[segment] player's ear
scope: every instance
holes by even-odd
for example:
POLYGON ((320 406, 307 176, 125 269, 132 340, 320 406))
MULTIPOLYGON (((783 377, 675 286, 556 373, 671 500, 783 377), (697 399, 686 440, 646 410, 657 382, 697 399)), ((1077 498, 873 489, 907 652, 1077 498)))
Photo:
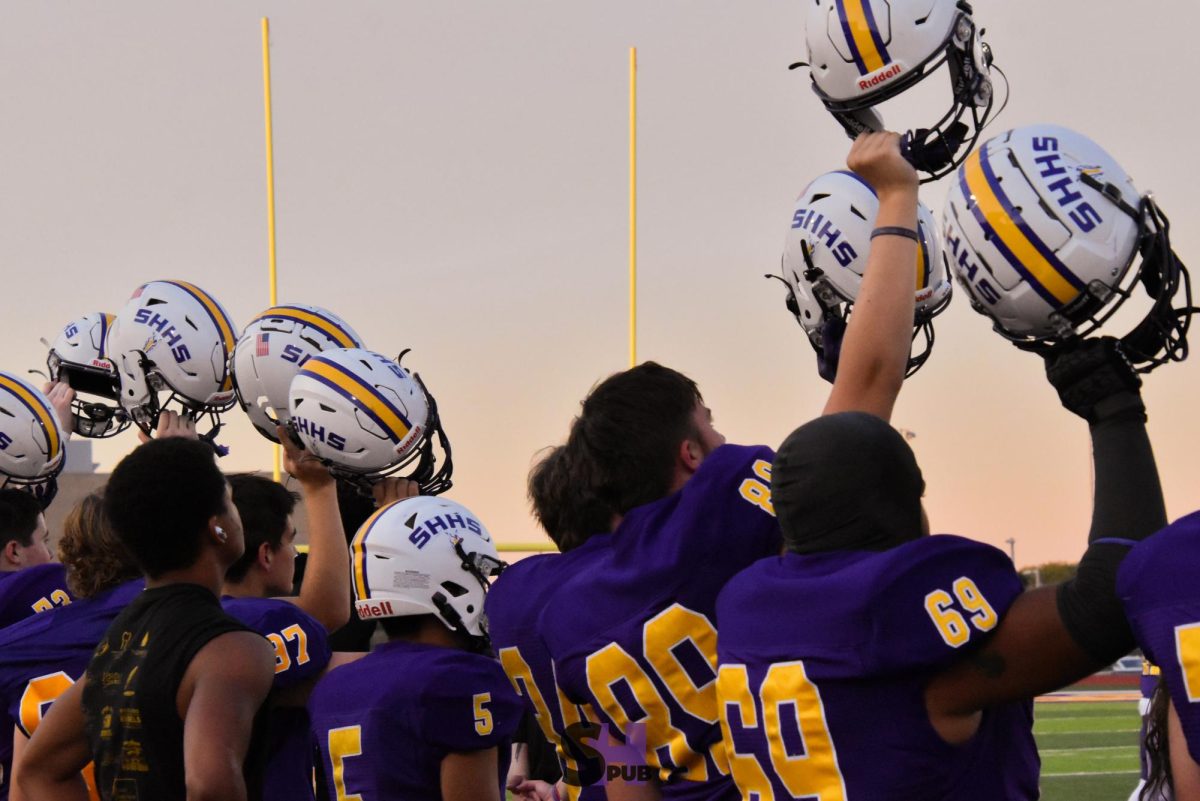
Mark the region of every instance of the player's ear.
POLYGON ((685 437, 679 445, 678 460, 681 467, 689 474, 696 472, 704 458, 703 449, 701 443, 691 437, 685 437))
POLYGON ((2 552, 3 562, 9 565, 20 566, 21 561, 19 557, 19 545, 15 539, 7 540, 2 552))
POLYGON ((262 542, 259 546, 256 560, 259 566, 265 570, 269 569, 274 559, 275 551, 268 542, 262 542))

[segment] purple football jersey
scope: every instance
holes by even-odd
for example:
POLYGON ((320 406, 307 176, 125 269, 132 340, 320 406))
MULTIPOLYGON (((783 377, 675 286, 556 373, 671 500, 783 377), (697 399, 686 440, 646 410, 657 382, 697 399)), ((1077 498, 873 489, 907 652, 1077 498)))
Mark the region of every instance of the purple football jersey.
POLYGON ((740 799, 729 773, 718 720, 716 692, 716 595, 730 578, 755 561, 780 551, 781 537, 770 499, 770 470, 774 454, 769 448, 723 445, 712 452, 678 493, 628 512, 607 542, 588 562, 563 577, 561 587, 548 599, 538 626, 555 665, 558 684, 570 701, 590 704, 612 730, 628 738, 634 724, 645 725, 645 760, 662 781, 664 799, 740 799))
POLYGON ((1117 587, 1128 619, 1145 657, 1158 666, 1180 720, 1192 758, 1200 761, 1200 582, 1200 511, 1181 519, 1133 547, 1119 569, 1117 587))
POLYGON ((26 619, 0 632, 0 733, 0 799, 7 799, 12 755, 12 730, 14 723, 25 736, 31 736, 52 702, 72 685, 85 670, 96 646, 117 614, 142 590, 143 582, 137 579, 89 599, 84 599, 26 619))
POLYGON ((610 535, 599 535, 567 554, 545 554, 528 557, 508 567, 490 588, 485 605, 492 645, 514 689, 534 715, 541 730, 556 749, 570 801, 603 801, 605 794, 599 783, 604 766, 579 749, 577 742, 581 730, 577 724, 596 720, 595 713, 562 699, 555 681, 552 661, 537 629, 537 621, 549 598, 565 577, 589 559, 592 551, 603 545, 610 535))
MULTIPOLYGON (((273 645, 276 655, 275 689, 286 688, 320 675, 329 662, 331 654, 326 631, 320 623, 294 604, 276 599, 226 597, 221 600, 226 612, 249 628, 263 635, 273 645)), ((267 714, 267 756, 262 793, 262 801, 297 801, 313 798, 312 779, 312 758, 307 714, 303 708, 271 708, 267 714)))
POLYGON ((936 673, 979 645, 1022 591, 1021 583, 1007 555, 994 548, 956 536, 926 537, 883 552, 842 552, 805 556, 793 554, 762 560, 729 582, 718 600, 721 714, 734 775, 745 798, 869 799, 873 801, 1038 799, 1039 762, 1032 734, 1032 702, 1009 703, 985 711, 978 734, 961 748, 946 744, 931 727, 924 703, 924 687, 936 673))
POLYGON ((66 585, 64 565, 58 563, 48 563, 10 572, 0 572, 0 630, 31 615, 67 605, 74 599, 66 585))
POLYGON ((365 799, 419 801, 441 800, 440 766, 447 754, 498 748, 501 797, 510 756, 510 742, 521 721, 523 706, 496 659, 453 649, 394 640, 379 647, 362 659, 331 671, 316 685, 308 704, 319 761, 318 774, 330 799, 359 794, 365 799))

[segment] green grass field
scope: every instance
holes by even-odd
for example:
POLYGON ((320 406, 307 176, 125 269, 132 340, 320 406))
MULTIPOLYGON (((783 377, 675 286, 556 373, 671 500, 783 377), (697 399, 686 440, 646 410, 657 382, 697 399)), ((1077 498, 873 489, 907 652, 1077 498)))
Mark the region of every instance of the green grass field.
POLYGON ((1035 733, 1042 760, 1042 801, 1125 801, 1137 783, 1139 767, 1138 748, 1139 720, 1136 701, 1106 702, 1036 703, 1035 733))

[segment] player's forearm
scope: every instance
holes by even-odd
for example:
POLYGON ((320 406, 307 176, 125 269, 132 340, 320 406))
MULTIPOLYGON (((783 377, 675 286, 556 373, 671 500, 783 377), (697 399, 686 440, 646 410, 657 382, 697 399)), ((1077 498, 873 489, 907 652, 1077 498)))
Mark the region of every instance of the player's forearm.
POLYGON ((302 585, 296 604, 313 616, 331 633, 349 621, 350 611, 349 554, 340 516, 335 483, 329 482, 320 485, 303 487, 303 498, 309 526, 309 553, 302 585))
MULTIPOLYGON (((917 242, 902 236, 884 235, 873 239, 861 288, 847 327, 836 380, 825 410, 826 414, 848 411, 864 411, 889 420, 906 373, 915 309, 915 265, 917 261, 917 242)), ((915 188, 881 194, 876 227, 897 227, 917 231, 917 194, 915 188)))
POLYGON ((1090 426, 1095 474, 1093 516, 1088 542, 1106 538, 1141 540, 1166 526, 1168 522, 1160 479, 1145 423, 1138 417, 1098 422, 1090 426))
POLYGON ((190 775, 185 777, 187 801, 247 801, 248 795, 244 777, 240 769, 229 766, 236 769, 227 769, 219 772, 207 772, 202 776, 194 778, 190 775))

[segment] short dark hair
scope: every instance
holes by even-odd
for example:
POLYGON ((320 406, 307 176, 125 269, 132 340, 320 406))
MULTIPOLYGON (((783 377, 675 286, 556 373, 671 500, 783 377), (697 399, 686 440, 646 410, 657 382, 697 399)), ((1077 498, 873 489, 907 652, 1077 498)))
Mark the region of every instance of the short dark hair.
POLYGON ((154 578, 170 570, 188 567, 197 560, 209 519, 225 512, 226 479, 216 464, 212 445, 196 440, 170 438, 146 442, 126 456, 114 469, 106 488, 104 499, 105 512, 119 538, 147 576, 154 578))
POLYGON ((287 526, 288 517, 294 510, 298 496, 273 480, 254 474, 233 474, 228 477, 234 503, 238 509, 244 530, 245 550, 244 555, 226 571, 226 580, 236 582, 243 581, 256 559, 261 544, 267 543, 273 551, 279 548, 287 526))
POLYGON ((578 546, 593 534, 609 531, 614 517, 666 496, 670 491, 677 449, 682 441, 698 434, 692 417, 696 407, 703 399, 694 381, 676 371, 651 361, 606 378, 589 393, 572 425, 566 443, 551 450, 531 471, 528 490, 535 516, 562 552, 578 546))
POLYGON ((6 546, 9 541, 15 541, 26 548, 32 544, 32 534, 37 529, 38 517, 43 511, 41 505, 32 495, 18 489, 0 489, 0 547, 6 546))

